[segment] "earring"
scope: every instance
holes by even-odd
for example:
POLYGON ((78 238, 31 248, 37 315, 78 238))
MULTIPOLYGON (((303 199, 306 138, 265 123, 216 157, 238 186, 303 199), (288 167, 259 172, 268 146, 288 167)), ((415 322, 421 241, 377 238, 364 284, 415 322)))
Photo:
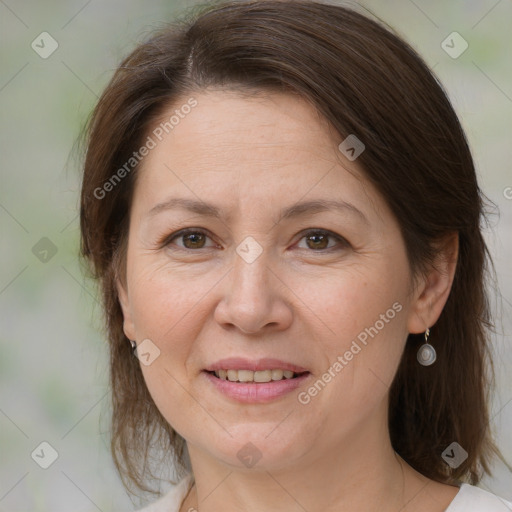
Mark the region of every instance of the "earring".
POLYGON ((132 350, 132 354, 133 352, 135 355, 135 351, 137 346, 136 341, 132 340, 129 340, 131 345, 132 350))
POLYGON ((436 351, 432 345, 428 343, 428 339, 431 332, 428 327, 425 332, 425 341, 423 345, 419 349, 417 355, 417 359, 420 364, 424 366, 428 366, 433 364, 436 360, 436 351))

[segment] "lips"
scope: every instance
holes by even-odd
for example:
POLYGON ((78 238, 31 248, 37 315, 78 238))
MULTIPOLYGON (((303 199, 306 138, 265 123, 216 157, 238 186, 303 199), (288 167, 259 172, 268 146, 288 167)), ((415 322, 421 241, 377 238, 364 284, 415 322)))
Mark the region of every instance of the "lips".
POLYGON ((298 365, 281 360, 268 358, 256 360, 250 360, 242 358, 231 358, 221 360, 207 367, 203 372, 211 384, 224 395, 239 402, 249 403, 268 402, 286 395, 302 384, 311 375, 308 370, 298 365))

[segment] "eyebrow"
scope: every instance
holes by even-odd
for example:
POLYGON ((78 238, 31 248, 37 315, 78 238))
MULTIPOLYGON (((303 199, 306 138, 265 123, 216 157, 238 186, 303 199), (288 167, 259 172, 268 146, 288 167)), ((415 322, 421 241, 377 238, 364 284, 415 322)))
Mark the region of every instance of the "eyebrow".
MULTIPOLYGON (((369 223, 367 218, 359 209, 349 202, 335 200, 317 199, 294 204, 281 210, 276 223, 280 222, 283 220, 301 216, 335 210, 336 211, 353 213, 368 225, 369 223)), ((175 209, 182 209, 204 216, 222 219, 223 216, 220 209, 213 204, 191 199, 174 197, 158 204, 151 209, 147 215, 152 217, 163 211, 175 209)))

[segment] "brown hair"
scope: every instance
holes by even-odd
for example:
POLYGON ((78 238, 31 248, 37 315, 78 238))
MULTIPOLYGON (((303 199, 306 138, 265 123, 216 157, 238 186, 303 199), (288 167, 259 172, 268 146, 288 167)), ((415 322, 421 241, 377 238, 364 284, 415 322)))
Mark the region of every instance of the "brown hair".
POLYGON ((412 467, 429 478, 446 483, 465 481, 476 484, 484 472, 489 473, 490 455, 500 454, 490 438, 487 394, 493 381, 488 347, 491 322, 485 286, 490 257, 480 230, 484 197, 478 186, 472 158, 461 125, 443 89, 420 57, 402 40, 380 24, 348 8, 311 1, 237 1, 212 5, 155 33, 123 60, 101 97, 86 127, 86 151, 81 200, 81 250, 101 285, 111 357, 110 366, 113 409, 111 451, 126 488, 133 484, 141 490, 151 491, 147 484, 155 476, 148 466, 152 454, 174 455, 182 470, 184 442, 159 413, 145 385, 140 367, 124 334, 122 314, 116 291, 116 276, 123 277, 129 208, 138 165, 102 199, 94 191, 103 186, 142 144, 152 123, 180 97, 211 86, 242 90, 280 90, 300 95, 311 103, 337 130, 341 140, 354 133, 367 147, 357 160, 368 178, 387 201, 400 225, 413 275, 426 270, 438 252, 436 242, 451 231, 459 233, 459 255, 451 292, 438 322, 431 329, 431 340, 439 354, 436 363, 428 368, 418 365, 415 357, 423 337, 411 333, 390 392, 389 427, 393 447, 412 467), (452 471, 441 457, 443 450, 455 440, 468 452, 468 458, 452 471))

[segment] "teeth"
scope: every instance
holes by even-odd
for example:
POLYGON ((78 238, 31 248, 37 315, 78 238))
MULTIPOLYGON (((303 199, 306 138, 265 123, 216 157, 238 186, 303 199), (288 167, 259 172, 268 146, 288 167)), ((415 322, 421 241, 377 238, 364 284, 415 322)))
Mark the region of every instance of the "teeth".
POLYGON ((254 381, 254 373, 253 371, 245 370, 240 370, 236 373, 238 373, 238 381, 243 382, 249 382, 254 381))
POLYGON ((293 371, 277 369, 259 371, 241 370, 236 370, 230 369, 228 370, 219 370, 214 372, 217 377, 223 380, 228 380, 232 382, 248 382, 267 383, 273 381, 278 381, 283 379, 291 379, 294 375, 293 371))
POLYGON ((272 370, 271 375, 272 373, 272 380, 280 380, 282 379, 284 375, 284 371, 282 370, 272 370))
POLYGON ((253 377, 254 382, 258 382, 262 383, 269 382, 272 380, 272 370, 265 370, 263 371, 258 371, 254 372, 254 379, 253 377))

